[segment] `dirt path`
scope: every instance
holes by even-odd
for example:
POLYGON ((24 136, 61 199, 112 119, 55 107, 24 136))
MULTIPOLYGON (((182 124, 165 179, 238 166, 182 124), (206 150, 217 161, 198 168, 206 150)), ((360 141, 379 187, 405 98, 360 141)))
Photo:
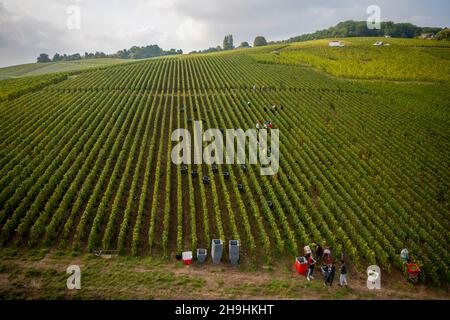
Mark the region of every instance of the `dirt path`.
POLYGON ((316 279, 309 282, 302 276, 298 275, 288 261, 282 261, 273 266, 256 266, 248 264, 232 266, 223 262, 219 265, 210 264, 184 266, 177 261, 146 258, 132 258, 112 256, 106 256, 102 258, 86 255, 75 257, 52 253, 23 253, 11 255, 5 254, 0 250, 1 259, 0 268, 0 299, 24 298, 33 299, 73 299, 247 299, 370 299, 449 299, 448 290, 430 288, 423 285, 413 286, 399 274, 385 275, 382 279, 382 290, 367 290, 364 274, 357 273, 350 267, 349 288, 341 288, 337 287, 338 277, 336 275, 333 287, 326 287, 323 283, 320 275, 316 273, 316 279), (82 272, 82 290, 74 292, 66 289, 65 284, 67 278, 66 267, 73 264, 79 265, 82 272))

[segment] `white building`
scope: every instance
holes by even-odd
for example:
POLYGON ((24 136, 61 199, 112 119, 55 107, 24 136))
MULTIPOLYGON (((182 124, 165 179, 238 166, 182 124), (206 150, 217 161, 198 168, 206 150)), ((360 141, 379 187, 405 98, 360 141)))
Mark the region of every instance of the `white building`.
POLYGON ((341 41, 337 40, 333 41, 330 41, 329 44, 330 47, 343 47, 344 45, 341 41))

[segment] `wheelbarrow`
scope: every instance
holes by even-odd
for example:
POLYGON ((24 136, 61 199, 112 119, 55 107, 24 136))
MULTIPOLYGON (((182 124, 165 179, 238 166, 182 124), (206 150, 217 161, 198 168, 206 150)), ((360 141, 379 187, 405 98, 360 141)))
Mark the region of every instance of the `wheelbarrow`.
POLYGON ((409 279, 414 284, 418 282, 419 278, 420 271, 421 271, 419 267, 416 263, 406 263, 406 266, 409 279))

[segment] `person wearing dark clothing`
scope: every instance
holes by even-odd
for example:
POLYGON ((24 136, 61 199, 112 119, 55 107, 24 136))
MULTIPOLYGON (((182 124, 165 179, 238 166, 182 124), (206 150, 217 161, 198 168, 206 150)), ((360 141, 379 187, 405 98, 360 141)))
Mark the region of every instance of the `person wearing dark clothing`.
POLYGON ((334 280, 335 270, 335 264, 333 261, 328 267, 328 272, 327 277, 325 283, 327 285, 332 286, 333 280, 334 280))
POLYGON ((323 255, 323 251, 322 247, 318 244, 316 244, 315 249, 315 256, 319 258, 320 259, 323 255))
POLYGON ((326 265, 324 265, 320 267, 320 269, 324 278, 324 281, 326 281, 328 277, 328 266, 326 265))
POLYGON ((346 264, 344 260, 342 260, 341 263, 340 273, 339 286, 341 286, 341 287, 345 284, 346 288, 348 284, 347 281, 347 274, 348 272, 346 264))

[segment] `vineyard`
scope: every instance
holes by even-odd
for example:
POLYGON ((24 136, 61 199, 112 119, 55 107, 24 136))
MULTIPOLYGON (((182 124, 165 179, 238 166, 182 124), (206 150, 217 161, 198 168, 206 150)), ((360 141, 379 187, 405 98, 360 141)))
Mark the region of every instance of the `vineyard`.
MULTIPOLYGON (((399 254, 402 248, 408 247, 413 260, 419 263, 427 280, 436 284, 448 283, 450 279, 450 112, 449 58, 420 52, 425 68, 432 65, 431 78, 423 78, 421 69, 418 80, 437 81, 425 83, 374 82, 336 79, 302 64, 275 61, 298 50, 294 45, 281 49, 281 55, 265 64, 275 54, 259 49, 250 49, 227 53, 170 57, 110 66, 69 75, 60 74, 0 81, 0 88, 7 88, 0 106, 0 246, 53 247, 83 252, 104 249, 118 250, 119 254, 168 256, 185 249, 208 248, 212 238, 239 239, 245 259, 269 263, 279 255, 291 257, 300 253, 305 244, 320 243, 331 247, 336 257, 343 253, 360 269, 376 262, 386 270, 403 269, 399 254), (253 128, 258 121, 271 120, 275 128, 280 130, 280 172, 273 176, 260 176, 258 165, 220 165, 217 172, 209 165, 188 164, 188 175, 171 162, 171 132, 178 128, 192 129, 194 120, 203 121, 203 128, 253 128), (212 178, 210 184, 201 183, 204 176, 212 178), (191 170, 198 170, 199 176, 190 175, 191 170), (283 107, 274 110, 270 107, 275 104, 283 107)), ((407 58, 414 49, 406 45, 393 48, 407 58)), ((410 63, 397 60, 397 70, 410 63)))
POLYGON ((450 44, 444 42, 420 40, 381 38, 350 38, 341 40, 345 48, 334 48, 328 46, 328 40, 307 41, 285 47, 275 46, 258 50, 252 54, 258 62, 292 65, 308 65, 337 77, 367 79, 380 79, 410 81, 450 81, 450 44), (374 43, 380 41, 387 45, 374 47, 374 43))

